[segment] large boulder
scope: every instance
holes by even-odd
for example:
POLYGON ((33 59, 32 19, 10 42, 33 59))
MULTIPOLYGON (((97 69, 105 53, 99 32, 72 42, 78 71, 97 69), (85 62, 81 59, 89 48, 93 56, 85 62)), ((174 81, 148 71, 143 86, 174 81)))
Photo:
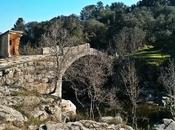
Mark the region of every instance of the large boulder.
POLYGON ((41 104, 40 106, 35 108, 33 111, 29 112, 29 115, 35 118, 37 118, 41 121, 42 121, 46 120, 50 118, 55 121, 59 121, 63 120, 61 118, 61 109, 59 105, 57 104, 52 104, 44 105, 46 104, 41 104))
POLYGON ((171 119, 163 119, 163 123, 161 124, 155 125, 152 130, 175 130, 175 121, 171 119))
POLYGON ((170 105, 171 100, 170 97, 163 96, 161 102, 161 106, 162 104, 165 108, 169 103, 170 105))
POLYGON ((62 99, 60 104, 62 113, 62 116, 63 120, 68 119, 69 120, 70 119, 74 119, 76 116, 76 106, 69 100, 62 99))
POLYGON ((0 118, 2 122, 12 122, 15 126, 19 126, 22 127, 23 123, 27 121, 27 118, 24 116, 18 111, 10 107, 4 106, 5 105, 0 105, 0 118))

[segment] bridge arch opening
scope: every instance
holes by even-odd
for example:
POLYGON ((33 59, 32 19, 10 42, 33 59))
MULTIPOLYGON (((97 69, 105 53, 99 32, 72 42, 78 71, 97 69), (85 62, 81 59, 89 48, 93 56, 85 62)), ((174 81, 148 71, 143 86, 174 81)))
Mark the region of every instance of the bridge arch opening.
MULTIPOLYGON (((73 62, 65 72, 62 78, 62 98, 67 99, 70 97, 71 97, 71 101, 75 102, 73 103, 77 102, 76 91, 75 93, 77 85, 78 86, 82 86, 80 87, 84 88, 82 87, 86 85, 84 83, 80 81, 78 77, 75 76, 79 73, 81 73, 83 75, 81 72, 83 71, 82 69, 86 67, 88 70, 86 63, 88 59, 90 59, 94 58, 94 59, 98 57, 97 55, 87 55, 85 56, 84 56, 80 58, 73 62), (72 78, 73 77, 75 78, 72 78)), ((83 76, 83 80, 85 80, 85 78, 87 77, 83 76)))
POLYGON ((60 75, 57 83, 57 87, 53 95, 57 96, 61 98, 62 98, 62 83, 63 77, 67 69, 75 62, 81 58, 82 58, 86 56, 98 56, 102 54, 102 52, 100 52, 92 48, 90 48, 86 49, 86 50, 82 52, 81 50, 80 53, 78 53, 73 56, 70 57, 72 58, 69 58, 65 65, 61 65, 64 67, 61 69, 61 75, 60 75))

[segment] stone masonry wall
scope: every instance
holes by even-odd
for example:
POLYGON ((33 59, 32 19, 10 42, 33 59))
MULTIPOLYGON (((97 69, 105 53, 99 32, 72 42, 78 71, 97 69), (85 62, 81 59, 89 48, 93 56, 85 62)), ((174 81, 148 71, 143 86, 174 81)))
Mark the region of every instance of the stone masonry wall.
POLYGON ((53 71, 49 70, 48 72, 49 67, 53 66, 52 65, 51 62, 50 62, 46 60, 40 60, 38 61, 32 61, 13 66, 14 67, 5 68, 1 68, 0 71, 0 91, 5 91, 1 89, 3 89, 7 87, 10 88, 24 88, 28 90, 32 90, 37 91, 44 94, 47 93, 51 92, 54 88, 54 79, 53 81, 54 76, 53 71))
POLYGON ((82 45, 69 48, 68 47, 64 48, 64 56, 60 56, 60 64, 61 62, 60 71, 60 77, 57 78, 57 82, 54 76, 56 76, 56 72, 54 68, 56 67, 54 59, 50 54, 45 55, 23 56, 22 56, 10 58, 11 59, 4 59, 4 61, 0 59, 0 94, 2 90, 3 91, 6 91, 5 88, 10 88, 14 90, 14 91, 18 89, 24 88, 24 89, 36 91, 43 94, 47 94, 51 92, 56 88, 56 92, 55 90, 56 95, 61 97, 62 89, 62 77, 68 68, 73 62, 82 57, 88 55, 98 55, 97 50, 90 48, 90 44, 84 44, 82 45))

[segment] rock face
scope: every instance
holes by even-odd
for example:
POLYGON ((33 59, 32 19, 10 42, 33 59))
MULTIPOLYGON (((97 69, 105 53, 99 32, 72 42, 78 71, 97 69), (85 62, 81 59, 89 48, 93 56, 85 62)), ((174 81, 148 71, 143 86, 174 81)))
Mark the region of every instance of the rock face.
POLYGON ((61 105, 62 116, 63 120, 69 119, 67 120, 72 119, 76 117, 76 107, 70 100, 66 100, 62 99, 61 102, 60 107, 61 105))
POLYGON ((46 119, 52 118, 52 120, 59 122, 62 120, 61 117, 61 109, 59 105, 57 104, 52 104, 54 105, 49 104, 45 105, 47 104, 43 105, 45 104, 41 105, 40 106, 35 108, 33 111, 29 112, 29 113, 32 117, 37 118, 41 121, 48 120, 46 119))
POLYGON ((126 125, 121 124, 115 125, 109 125, 106 123, 101 123, 89 120, 82 120, 80 121, 75 122, 61 123, 55 123, 49 122, 40 126, 39 129, 40 130, 132 130, 134 129, 126 125))
POLYGON ((57 121, 61 121, 65 122, 66 120, 70 120, 76 117, 76 106, 69 100, 62 99, 61 102, 57 101, 52 101, 49 103, 41 104, 29 113, 31 115, 35 118, 39 118, 41 121, 45 120, 49 118, 53 118, 51 119, 57 121))
POLYGON ((153 129, 151 130, 175 130, 175 121, 171 119, 163 119, 163 124, 161 124, 155 125, 153 129))
POLYGON ((59 99, 58 97, 46 95, 27 95, 25 94, 30 93, 32 92, 28 91, 24 92, 25 95, 22 95, 21 94, 13 96, 0 96, 0 124, 4 123, 5 122, 15 122, 15 126, 19 124, 18 122, 21 122, 23 125, 25 121, 27 121, 25 117, 22 115, 24 115, 30 120, 27 122, 31 122, 30 119, 36 120, 40 122, 50 121, 59 122, 69 120, 76 117, 76 106, 69 100, 59 99), (16 110, 14 109, 17 108, 16 110))
POLYGON ((100 121, 111 124, 122 124, 123 123, 123 119, 119 116, 111 117, 112 116, 108 116, 104 117, 101 117, 100 121))
POLYGON ((14 109, 3 105, 0 105, 0 115, 1 121, 8 122, 23 122, 27 121, 27 118, 22 115, 21 113, 14 109))
POLYGON ((65 125, 67 124, 61 123, 57 123, 49 122, 47 123, 42 125, 37 129, 40 130, 69 130, 67 126, 65 125))
POLYGON ((122 119, 120 116, 112 117, 103 117, 101 121, 103 121, 103 123, 89 120, 83 120, 74 122, 70 122, 66 123, 65 122, 70 120, 76 117, 76 106, 69 100, 60 99, 60 98, 49 95, 26 95, 27 94, 31 91, 27 91, 23 93, 24 95, 21 95, 22 93, 18 94, 20 95, 11 96, 1 96, 0 99, 0 130, 6 129, 21 130, 26 129, 26 128, 30 130, 133 130, 132 128, 122 123, 122 119))

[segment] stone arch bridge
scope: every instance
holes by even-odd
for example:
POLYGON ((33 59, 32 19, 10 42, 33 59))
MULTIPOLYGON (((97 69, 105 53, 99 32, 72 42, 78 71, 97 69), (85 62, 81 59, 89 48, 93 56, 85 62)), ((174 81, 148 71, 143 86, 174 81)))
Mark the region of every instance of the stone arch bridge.
POLYGON ((1 91, 5 91, 4 89, 8 87, 13 91, 16 86, 19 90, 21 87, 30 90, 35 90, 43 94, 47 94, 53 92, 55 89, 54 95, 61 97, 62 97, 62 78, 67 69, 77 60, 82 57, 89 55, 102 55, 103 53, 92 48, 89 47, 91 46, 87 43, 82 45, 70 47, 65 47, 63 50, 63 55, 59 56, 61 63, 60 71, 58 79, 56 83, 54 82, 55 71, 53 70, 53 66, 55 65, 51 60, 53 56, 49 53, 47 48, 44 48, 42 53, 41 55, 21 56, 3 59, 0 59, 0 94, 2 92, 1 91))

